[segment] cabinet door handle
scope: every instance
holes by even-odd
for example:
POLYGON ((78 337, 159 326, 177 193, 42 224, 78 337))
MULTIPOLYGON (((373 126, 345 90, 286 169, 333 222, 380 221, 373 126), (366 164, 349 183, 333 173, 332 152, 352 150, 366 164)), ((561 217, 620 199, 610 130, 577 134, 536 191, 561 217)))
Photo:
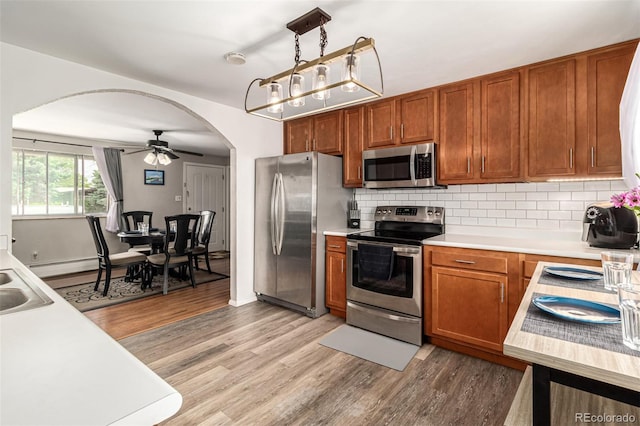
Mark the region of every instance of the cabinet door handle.
POLYGON ((390 139, 393 140, 393 126, 390 126, 390 139))
POLYGON ((593 145, 591 148, 591 167, 594 168, 595 166, 595 148, 593 145))
POLYGON ((503 282, 501 282, 500 285, 500 295, 501 303, 504 303, 504 287, 505 287, 503 282))
POLYGON ((313 138, 313 144, 312 142, 313 150, 317 150, 316 139, 317 138, 313 138))
POLYGON ((309 142, 308 138, 306 139, 305 140, 305 150, 308 151, 309 151, 309 142))
POLYGON ((477 263, 475 261, 471 261, 467 260, 456 259, 455 262, 459 263, 468 264, 473 264, 477 263))
POLYGON ((483 173, 484 175, 485 169, 485 156, 482 156, 481 159, 481 173, 483 173))
POLYGON ((344 273, 344 259, 341 259, 341 273, 344 273))
POLYGON ((470 157, 467 157, 467 174, 471 173, 470 172, 470 157))
POLYGON ((570 148, 570 169, 573 169, 573 148, 570 148))
POLYGON ((330 245, 332 244, 328 245, 329 248, 334 248, 339 249, 342 247, 339 245, 330 245))
POLYGON ((401 127, 401 140, 405 139, 404 138, 404 125, 402 122, 401 127))

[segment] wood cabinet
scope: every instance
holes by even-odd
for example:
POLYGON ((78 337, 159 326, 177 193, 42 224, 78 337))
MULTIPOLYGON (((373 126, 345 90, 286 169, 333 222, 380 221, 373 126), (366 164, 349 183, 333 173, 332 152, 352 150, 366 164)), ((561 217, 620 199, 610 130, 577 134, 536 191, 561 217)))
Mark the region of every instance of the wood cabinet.
POLYGON ((534 67, 528 69, 528 177, 546 178, 550 177, 571 176, 575 174, 576 122, 576 109, 575 58, 534 67))
POLYGON ((634 44, 608 51, 588 55, 586 59, 587 101, 587 116, 588 142, 586 174, 590 176, 606 175, 611 176, 621 176, 621 144, 619 130, 619 107, 626 80, 631 64, 635 50, 634 44))
POLYGON ((285 136, 285 154, 313 151, 334 155, 341 155, 343 144, 343 110, 338 110, 309 117, 305 117, 298 119, 285 122, 284 128, 285 136))
POLYGON ((479 177, 484 182, 490 182, 518 181, 522 179, 521 156, 522 156, 521 131, 520 72, 512 72, 480 80, 481 90, 481 106, 480 110, 481 120, 480 143, 480 168, 479 177))
POLYGON ((474 100, 475 84, 470 83, 445 86, 439 90, 440 122, 440 135, 438 147, 438 181, 443 184, 469 182, 474 178, 474 163, 473 159, 474 151, 475 126, 474 121, 474 100))
POLYGON ((346 237, 332 236, 326 236, 325 241, 326 245, 325 250, 326 254, 325 261, 325 304, 329 309, 331 314, 344 318, 346 317, 346 272, 347 268, 346 261, 346 237))
POLYGON ((344 110, 344 123, 343 132, 344 142, 343 165, 343 187, 362 187, 362 153, 364 137, 364 107, 359 107, 344 110))
POLYGON ((520 72, 515 71, 472 80, 463 84, 446 86, 440 89, 440 142, 438 147, 439 171, 439 182, 445 184, 466 183, 511 182, 522 180, 521 155, 522 157, 521 140, 520 72))
POLYGON ((425 246, 425 264, 430 274, 425 276, 425 312, 430 313, 425 322, 425 334, 442 338, 478 349, 491 351, 495 354, 502 353, 502 343, 506 335, 510 321, 508 314, 510 285, 517 285, 518 269, 518 255, 514 253, 445 247, 433 247, 425 246))
POLYGON ((437 140, 438 128, 436 94, 435 89, 430 89, 387 100, 373 103, 366 106, 366 134, 365 149, 390 147, 402 144, 411 144, 431 142, 437 140))

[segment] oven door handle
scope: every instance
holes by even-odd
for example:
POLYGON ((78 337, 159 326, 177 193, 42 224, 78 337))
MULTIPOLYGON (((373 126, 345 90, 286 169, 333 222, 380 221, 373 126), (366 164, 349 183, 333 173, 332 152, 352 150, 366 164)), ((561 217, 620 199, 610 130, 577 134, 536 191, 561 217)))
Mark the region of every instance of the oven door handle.
POLYGON ((421 319, 415 318, 409 318, 404 316, 400 316, 386 313, 387 312, 382 312, 378 310, 368 309, 355 304, 347 300, 347 306, 352 309, 367 313, 367 314, 391 320, 410 323, 419 323, 421 319))
MULTIPOLYGON (((405 257, 413 256, 421 254, 421 246, 393 246, 393 252, 400 256, 406 255, 405 257)), ((352 248, 357 251, 358 241, 354 241, 348 240, 347 242, 347 246, 352 248)), ((391 246, 393 245, 387 244, 373 244, 376 245, 387 246, 391 246)))

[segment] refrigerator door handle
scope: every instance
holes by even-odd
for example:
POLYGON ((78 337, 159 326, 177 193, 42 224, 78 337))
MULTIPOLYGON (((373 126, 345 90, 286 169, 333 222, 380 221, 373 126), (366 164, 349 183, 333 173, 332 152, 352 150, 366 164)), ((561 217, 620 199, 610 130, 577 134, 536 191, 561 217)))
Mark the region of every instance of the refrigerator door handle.
POLYGON ((284 236, 285 226, 285 206, 284 185, 282 175, 281 173, 278 173, 279 184, 278 187, 278 194, 280 205, 278 211, 279 219, 278 230, 279 234, 277 255, 281 254, 284 236))
POLYGON ((276 173, 273 178, 272 185, 271 196, 270 203, 271 201, 270 228, 270 232, 272 251, 274 255, 277 255, 276 241, 277 235, 276 209, 276 203, 278 180, 278 174, 276 173))

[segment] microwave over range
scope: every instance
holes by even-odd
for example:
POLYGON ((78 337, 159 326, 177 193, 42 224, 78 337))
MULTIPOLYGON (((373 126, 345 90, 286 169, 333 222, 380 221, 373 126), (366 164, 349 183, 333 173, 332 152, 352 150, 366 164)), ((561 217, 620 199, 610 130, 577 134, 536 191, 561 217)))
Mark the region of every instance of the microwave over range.
POLYGON ((367 188, 431 188, 443 187, 436 183, 437 170, 436 143, 431 143, 370 150, 363 151, 363 186, 367 188))

